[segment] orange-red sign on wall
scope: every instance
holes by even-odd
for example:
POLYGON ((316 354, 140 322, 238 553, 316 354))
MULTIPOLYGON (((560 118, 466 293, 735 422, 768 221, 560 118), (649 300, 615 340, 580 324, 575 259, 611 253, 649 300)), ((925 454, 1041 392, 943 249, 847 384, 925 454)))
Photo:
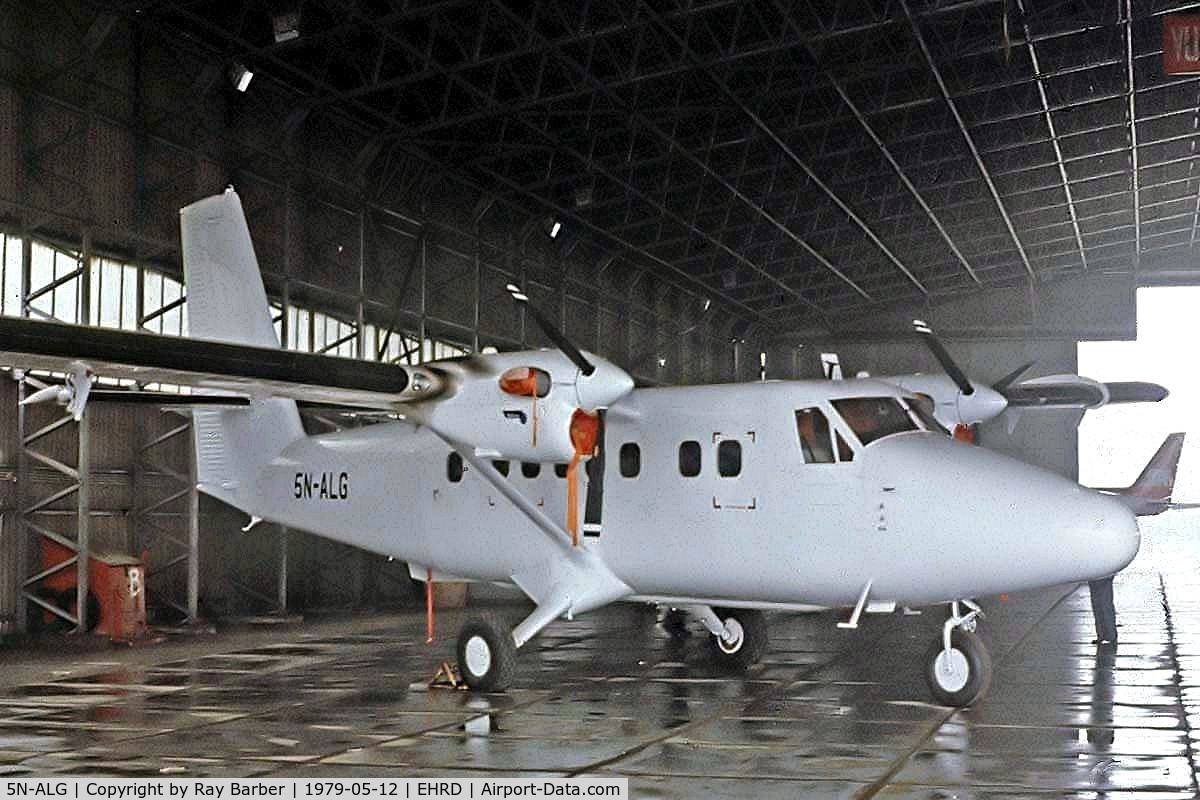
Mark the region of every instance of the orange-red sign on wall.
POLYGON ((1164 73, 1169 75, 1192 74, 1200 74, 1200 15, 1168 15, 1163 18, 1163 61, 1164 73))

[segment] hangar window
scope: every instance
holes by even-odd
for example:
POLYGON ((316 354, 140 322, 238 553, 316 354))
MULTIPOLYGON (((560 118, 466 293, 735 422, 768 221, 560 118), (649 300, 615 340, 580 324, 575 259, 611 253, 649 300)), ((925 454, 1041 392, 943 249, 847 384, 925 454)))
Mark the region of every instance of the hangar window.
POLYGON ((464 465, 463 460, 460 454, 456 452, 451 452, 448 457, 447 462, 447 477, 450 483, 457 483, 461 481, 464 473, 464 465))
POLYGON ((492 463, 496 470, 502 475, 506 477, 509 475, 510 467, 510 462, 507 460, 494 460, 492 463))
POLYGON ((700 444, 696 441, 685 441, 680 445, 678 457, 680 474, 685 477, 694 477, 700 475, 702 464, 702 453, 700 444))
POLYGON ((864 446, 884 437, 902 432, 920 430, 896 398, 890 397, 861 397, 833 400, 832 404, 864 446))
POLYGON ((742 467, 742 450, 740 442, 733 440, 725 440, 718 443, 717 456, 718 473, 723 477, 735 477, 740 474, 742 467))
POLYGON ((567 478, 568 466, 566 463, 556 463, 554 466, 554 472, 556 476, 561 479, 567 478))
POLYGON ((619 450, 619 466, 621 477, 630 478, 637 477, 640 472, 641 461, 639 444, 634 443, 624 443, 619 450))
MULTIPOLYGON (((805 463, 833 463, 835 459, 831 443, 829 423, 825 415, 819 408, 812 407, 796 410, 796 420, 801 449, 805 463)), ((839 448, 846 446, 839 435, 839 448)))
POLYGON ((523 476, 528 479, 535 479, 540 475, 541 469, 541 464, 538 462, 523 462, 521 464, 521 471, 523 476))

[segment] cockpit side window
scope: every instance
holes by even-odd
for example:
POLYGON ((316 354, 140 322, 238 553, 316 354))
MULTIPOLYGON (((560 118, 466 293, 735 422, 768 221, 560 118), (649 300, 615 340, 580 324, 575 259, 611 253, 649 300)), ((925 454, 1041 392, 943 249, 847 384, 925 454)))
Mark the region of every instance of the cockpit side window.
POLYGON ((832 400, 832 404, 864 446, 884 437, 901 432, 920 430, 917 425, 897 399, 893 397, 860 397, 832 400))
POLYGON ((837 443, 838 459, 839 463, 844 463, 852 461, 854 456, 854 451, 846 442, 840 433, 835 432, 836 441, 837 443))
POLYGON ((829 423, 824 413, 817 406, 796 410, 796 419, 801 448, 805 463, 834 463, 835 459, 831 441, 829 423))

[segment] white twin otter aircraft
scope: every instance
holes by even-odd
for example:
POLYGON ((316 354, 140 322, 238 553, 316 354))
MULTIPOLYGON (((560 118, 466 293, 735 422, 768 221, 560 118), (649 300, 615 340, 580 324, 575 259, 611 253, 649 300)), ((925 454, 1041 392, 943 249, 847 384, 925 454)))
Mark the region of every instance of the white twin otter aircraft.
POLYGON ((944 603, 951 611, 924 664, 930 690, 943 705, 968 706, 985 694, 991 671, 990 656, 974 631, 981 612, 972 598, 1110 576, 1133 560, 1141 542, 1135 515, 1120 498, 1098 493, 1048 471, 950 439, 901 386, 871 379, 768 382, 642 389, 619 367, 574 347, 514 286, 510 288, 559 349, 470 356, 409 367, 280 350, 239 197, 231 189, 181 210, 182 250, 191 336, 187 339, 9 318, 0 319, 0 361, 18 368, 67 372, 67 385, 37 392, 28 401, 57 400, 79 417, 89 399, 136 399, 139 393, 92 388, 93 375, 193 386, 198 393, 178 399, 194 407, 199 489, 257 518, 289 525, 411 563, 414 576, 500 582, 517 585, 537 607, 513 629, 488 612, 474 614, 461 629, 456 648, 462 676, 474 690, 503 690, 514 676, 517 651, 551 622, 622 600, 686 609, 711 632, 714 658, 739 667, 755 663, 768 646, 764 611, 853 608, 845 627, 855 627, 862 613, 944 603), (404 419, 310 437, 302 427, 296 401, 397 413, 404 419))

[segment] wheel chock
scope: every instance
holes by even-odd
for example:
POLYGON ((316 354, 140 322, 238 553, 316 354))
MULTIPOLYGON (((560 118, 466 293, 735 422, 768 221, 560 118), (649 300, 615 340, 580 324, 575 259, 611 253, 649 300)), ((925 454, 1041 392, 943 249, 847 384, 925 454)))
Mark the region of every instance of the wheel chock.
POLYGON ((468 688, 465 682, 461 677, 456 666, 444 660, 428 684, 428 688, 445 688, 461 690, 465 690, 468 688))

